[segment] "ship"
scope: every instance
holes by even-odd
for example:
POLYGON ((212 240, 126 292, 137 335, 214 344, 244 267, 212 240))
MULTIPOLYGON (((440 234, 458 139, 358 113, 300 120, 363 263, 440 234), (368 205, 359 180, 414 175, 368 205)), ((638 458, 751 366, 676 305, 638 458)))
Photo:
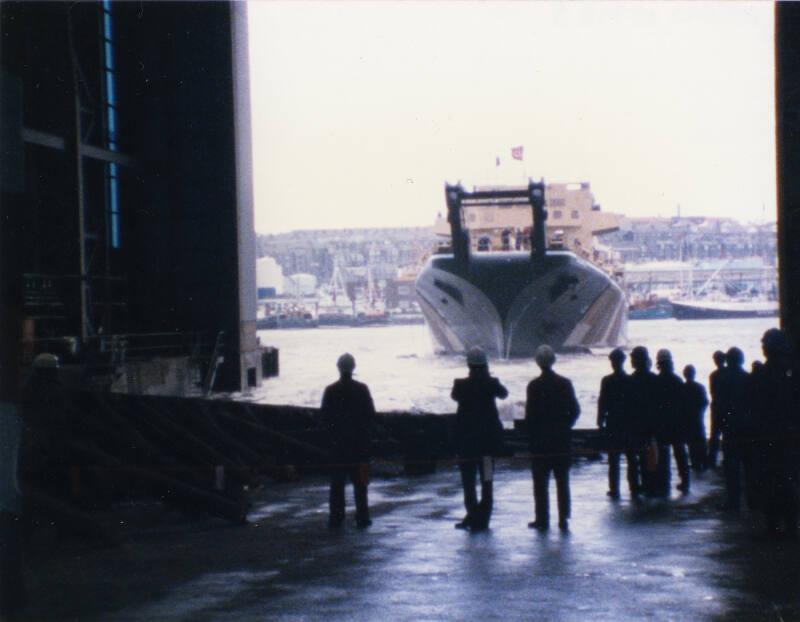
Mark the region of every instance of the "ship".
POLYGON ((733 319, 746 318, 777 317, 780 311, 777 300, 755 299, 751 300, 684 300, 680 301, 670 300, 674 316, 677 320, 698 319, 733 319))
POLYGON ((558 244, 558 248, 547 248, 545 181, 530 181, 527 187, 465 190, 461 185, 445 185, 447 217, 450 228, 450 247, 433 254, 417 277, 415 287, 419 303, 438 351, 450 353, 463 352, 474 346, 481 346, 490 356, 503 358, 532 356, 537 346, 547 344, 558 350, 587 350, 593 347, 613 347, 626 342, 627 312, 626 295, 612 277, 593 263, 558 244), (532 211, 532 224, 526 245, 517 235, 513 243, 504 230, 502 251, 473 252, 463 215, 464 208, 491 206, 500 208, 527 203, 532 211))

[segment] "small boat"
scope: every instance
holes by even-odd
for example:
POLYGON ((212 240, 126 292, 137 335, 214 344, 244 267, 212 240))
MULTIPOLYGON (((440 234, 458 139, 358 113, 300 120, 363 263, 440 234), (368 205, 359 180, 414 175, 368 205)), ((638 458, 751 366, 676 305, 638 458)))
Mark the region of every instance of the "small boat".
POLYGON ((724 319, 770 317, 776 317, 779 312, 779 306, 777 301, 761 299, 750 299, 748 300, 688 300, 682 301, 674 300, 670 301, 674 316, 677 320, 698 319, 724 319))
POLYGON ((652 295, 648 297, 632 301, 628 309, 628 320, 663 319, 673 318, 673 309, 669 299, 652 295))

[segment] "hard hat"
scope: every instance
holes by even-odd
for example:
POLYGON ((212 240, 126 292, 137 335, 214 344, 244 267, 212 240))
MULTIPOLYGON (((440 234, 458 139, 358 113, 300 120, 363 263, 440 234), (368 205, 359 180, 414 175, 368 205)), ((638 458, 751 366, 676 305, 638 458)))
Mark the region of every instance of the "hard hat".
POLYGON ((622 361, 626 359, 626 355, 624 351, 620 348, 614 348, 609 354, 608 358, 613 361, 616 360, 622 361))
POLYGON ((670 351, 666 349, 659 349, 656 355, 656 363, 665 362, 672 362, 672 356, 670 351))
POLYGON ((744 362, 744 354, 740 348, 736 347, 731 347, 726 354, 726 360, 728 364, 737 367, 741 366, 744 362))
POLYGON ((777 328, 771 328, 764 332, 761 342, 764 347, 772 352, 779 353, 788 353, 790 349, 789 343, 784 332, 777 328))
POLYGON ((483 349, 477 346, 474 346, 468 350, 466 358, 468 366, 473 367, 483 367, 487 365, 487 358, 483 349))
POLYGON ((352 355, 348 353, 344 353, 338 358, 337 362, 337 366, 340 371, 346 373, 351 372, 355 369, 356 365, 355 359, 352 355))
POLYGON ((552 348, 548 345, 541 345, 535 350, 534 358, 539 366, 545 368, 550 368, 555 362, 556 356, 552 348))
POLYGON ((36 369, 53 369, 59 367, 59 360, 57 356, 49 353, 42 353, 35 357, 32 362, 32 367, 36 369))

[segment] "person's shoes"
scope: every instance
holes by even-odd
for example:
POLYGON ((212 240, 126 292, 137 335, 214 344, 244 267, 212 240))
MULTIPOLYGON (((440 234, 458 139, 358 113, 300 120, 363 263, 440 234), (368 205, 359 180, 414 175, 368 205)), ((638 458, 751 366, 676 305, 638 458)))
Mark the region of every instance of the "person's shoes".
POLYGON ((620 494, 618 491, 608 490, 606 494, 610 499, 615 500, 619 500, 620 498, 620 494))
POLYGON ((569 527, 568 520, 566 519, 562 519, 560 520, 559 521, 559 529, 562 533, 566 533, 569 532, 569 527))
POLYGON ((365 529, 371 526, 372 524, 372 520, 368 519, 360 519, 356 521, 356 527, 360 529, 365 529))
POLYGON ((549 529, 549 523, 544 521, 538 521, 528 522, 528 528, 535 529, 541 531, 545 531, 549 529))
POLYGON ((470 523, 466 518, 465 519, 454 524, 455 529, 468 530, 471 528, 470 523))
POLYGON ((688 481, 686 482, 682 482, 677 485, 676 488, 678 490, 684 494, 688 494, 690 490, 690 485, 688 481))
POLYGON ((328 523, 328 528, 334 530, 334 529, 338 529, 342 527, 343 521, 341 520, 329 520, 328 523))
POLYGON ((479 523, 477 524, 473 525, 468 529, 473 533, 486 531, 490 530, 489 529, 488 523, 479 523))

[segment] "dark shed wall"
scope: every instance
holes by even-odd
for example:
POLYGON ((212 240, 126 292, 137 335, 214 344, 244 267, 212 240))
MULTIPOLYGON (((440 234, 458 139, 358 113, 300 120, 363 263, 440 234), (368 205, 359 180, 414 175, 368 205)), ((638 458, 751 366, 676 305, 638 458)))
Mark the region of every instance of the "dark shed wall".
POLYGON ((132 52, 125 53, 125 69, 133 78, 134 88, 123 96, 122 106, 130 107, 134 151, 141 155, 137 200, 124 226, 124 237, 132 248, 128 255, 133 319, 139 326, 155 330, 186 327, 213 332, 223 329, 235 335, 238 318, 236 310, 237 284, 236 205, 230 5, 223 3, 160 3, 117 4, 118 15, 124 15, 124 39, 130 42, 132 52))
MULTIPOLYGON (((203 332, 212 340, 220 330, 226 331, 226 364, 230 367, 222 378, 232 388, 238 387, 240 351, 240 245, 248 243, 237 229, 241 209, 253 209, 251 204, 237 195, 234 44, 233 23, 236 7, 226 2, 118 2, 112 3, 120 151, 130 156, 136 165, 120 167, 121 248, 94 255, 91 265, 96 271, 102 259, 102 271, 127 279, 125 326, 115 325, 113 332, 203 332)), ((68 28, 70 18, 76 31, 87 99, 96 103, 103 88, 98 61, 100 3, 1 3, 3 85, 21 84, 23 126, 68 142, 74 123, 68 28)), ((19 188, 3 183, 3 203, 14 212, 18 233, 13 244, 16 263, 11 279, 25 272, 79 274, 77 219, 78 207, 74 152, 27 143, 22 150, 24 182, 19 188)), ((105 244, 103 164, 83 156, 86 213, 99 235, 96 245, 105 244)), ((85 114, 83 142, 102 147, 102 134, 85 114)), ((67 334, 77 334, 80 315, 73 314, 67 334)))
POLYGON ((796 352, 800 352, 800 3, 790 2, 779 2, 775 4, 776 20, 776 115, 778 162, 778 225, 780 273, 781 320, 793 340, 796 352))

